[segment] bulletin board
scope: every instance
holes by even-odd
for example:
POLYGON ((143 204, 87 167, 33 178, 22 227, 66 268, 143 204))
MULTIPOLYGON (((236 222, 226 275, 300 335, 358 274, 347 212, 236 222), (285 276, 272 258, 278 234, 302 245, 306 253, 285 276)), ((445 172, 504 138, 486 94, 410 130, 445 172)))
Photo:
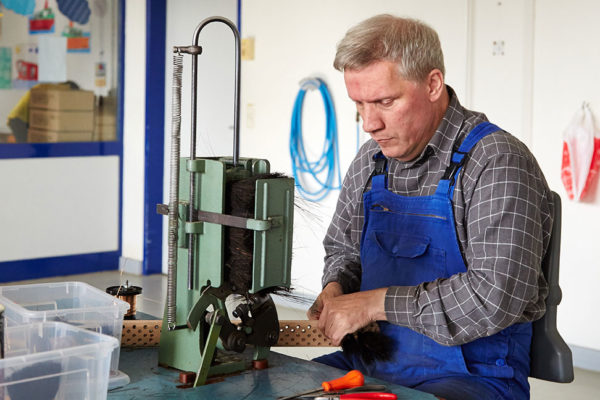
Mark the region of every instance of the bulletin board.
POLYGON ((118 0, 0 0, 0 134, 10 132, 7 122, 8 115, 18 102, 29 89, 40 83, 58 83, 68 81, 75 83, 80 89, 93 91, 96 96, 109 97, 114 95, 117 89, 118 53, 118 0))

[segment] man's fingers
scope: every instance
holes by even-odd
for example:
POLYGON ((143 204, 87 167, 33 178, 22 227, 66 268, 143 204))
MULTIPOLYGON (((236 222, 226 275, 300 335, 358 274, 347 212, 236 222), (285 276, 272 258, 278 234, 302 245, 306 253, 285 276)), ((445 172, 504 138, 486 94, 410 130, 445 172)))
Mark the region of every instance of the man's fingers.
POLYGON ((308 319, 319 319, 320 317, 323 306, 323 304, 319 296, 317 298, 307 312, 307 315, 308 319))
POLYGON ((321 309, 319 314, 320 314, 318 319, 319 321, 319 330, 325 334, 328 338, 327 331, 327 324, 331 323, 329 316, 328 318, 327 309, 327 304, 325 303, 321 303, 321 309))
POLYGON ((320 316, 321 312, 315 308, 312 307, 308 310, 307 314, 307 318, 310 320, 316 320, 320 319, 320 316))

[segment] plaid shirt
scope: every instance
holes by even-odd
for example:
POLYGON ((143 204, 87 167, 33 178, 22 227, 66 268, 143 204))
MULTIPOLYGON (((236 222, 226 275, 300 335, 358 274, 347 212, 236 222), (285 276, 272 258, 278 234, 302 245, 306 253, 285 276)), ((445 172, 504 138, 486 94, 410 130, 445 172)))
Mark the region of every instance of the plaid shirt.
MULTIPOLYGON (((453 197, 453 207, 459 246, 467 267, 466 272, 416 286, 395 286, 388 288, 385 301, 385 311, 389 322, 408 327, 446 345, 462 344, 497 332, 515 323, 534 321, 544 314, 548 287, 541 271, 541 261, 549 242, 554 207, 546 181, 534 157, 523 143, 509 133, 499 131, 485 137, 473 148, 458 178, 453 197)), ((368 178, 375 166, 371 156, 380 150, 376 142, 370 140, 362 146, 346 174, 335 212, 323 243, 326 251, 323 286, 332 281, 338 281, 347 293, 359 290, 361 278, 360 241, 364 218, 361 194, 369 189, 368 178)), ((388 158, 388 189, 402 196, 431 196, 450 163, 453 146, 458 146, 474 126, 488 119, 484 115, 462 108, 452 88, 447 87, 450 97, 449 106, 436 132, 419 157, 409 163, 388 158)))

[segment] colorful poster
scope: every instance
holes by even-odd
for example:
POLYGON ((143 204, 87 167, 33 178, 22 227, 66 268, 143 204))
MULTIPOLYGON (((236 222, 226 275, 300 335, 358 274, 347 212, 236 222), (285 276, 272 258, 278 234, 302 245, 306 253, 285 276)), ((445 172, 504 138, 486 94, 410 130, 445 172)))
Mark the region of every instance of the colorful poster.
POLYGON ((12 49, 9 47, 0 47, 0 89, 10 89, 12 86, 12 49))
POLYGON ((37 44, 28 43, 26 44, 22 44, 15 46, 14 50, 13 63, 14 63, 13 88, 29 88, 36 84, 38 80, 38 48, 37 44))
POLYGON ((102 62, 97 62, 95 65, 95 86, 98 87, 105 87, 106 85, 106 63, 102 62))
POLYGON ((43 9, 37 12, 29 18, 29 33, 34 34, 53 33, 55 30, 55 18, 54 13, 52 9, 48 7, 48 1, 46 0, 45 4, 43 9))
POLYGON ((73 26, 73 22, 70 22, 68 26, 65 27, 62 33, 62 36, 67 38, 67 52, 71 53, 75 52, 86 53, 90 53, 90 32, 84 32, 80 29, 73 26))

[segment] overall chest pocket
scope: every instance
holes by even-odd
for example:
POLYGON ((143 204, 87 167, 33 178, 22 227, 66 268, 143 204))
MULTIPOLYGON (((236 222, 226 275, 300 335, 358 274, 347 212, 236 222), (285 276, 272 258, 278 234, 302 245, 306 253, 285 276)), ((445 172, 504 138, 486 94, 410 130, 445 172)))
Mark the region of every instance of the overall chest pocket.
POLYGON ((425 282, 447 277, 446 266, 446 253, 444 249, 436 248, 431 242, 431 238, 423 235, 398 234, 393 232, 373 230, 368 232, 361 257, 361 262, 363 269, 363 290, 395 285, 415 285, 425 282))

